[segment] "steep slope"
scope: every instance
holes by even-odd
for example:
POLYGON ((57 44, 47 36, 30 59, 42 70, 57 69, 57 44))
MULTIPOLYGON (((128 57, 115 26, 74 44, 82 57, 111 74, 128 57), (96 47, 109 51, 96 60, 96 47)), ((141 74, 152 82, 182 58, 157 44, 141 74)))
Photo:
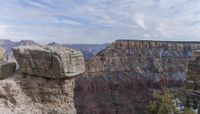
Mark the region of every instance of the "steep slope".
POLYGON ((185 81, 185 68, 188 60, 192 54, 192 50, 200 48, 200 42, 176 42, 154 41, 121 40, 118 40, 104 50, 100 52, 94 57, 86 64, 86 71, 87 73, 83 76, 78 77, 75 81, 75 95, 74 99, 75 105, 77 109, 77 114, 139 114, 143 114, 146 105, 151 98, 151 94, 153 89, 158 88, 165 86, 176 88, 181 86, 184 79, 185 81))

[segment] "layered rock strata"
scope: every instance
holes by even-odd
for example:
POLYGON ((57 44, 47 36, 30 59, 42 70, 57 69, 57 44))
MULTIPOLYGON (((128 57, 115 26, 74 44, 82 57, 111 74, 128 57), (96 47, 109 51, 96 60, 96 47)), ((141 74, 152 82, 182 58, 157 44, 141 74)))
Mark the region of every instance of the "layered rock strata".
POLYGON ((199 49, 200 47, 200 42, 173 42, 151 41, 118 40, 110 45, 109 47, 104 50, 100 52, 94 57, 86 64, 86 72, 84 76, 77 77, 75 81, 76 82, 75 91, 75 104, 78 114, 144 114, 145 108, 152 96, 151 95, 153 89, 158 89, 164 86, 172 87, 174 88, 181 87, 182 83, 185 79, 186 75, 186 68, 188 59, 192 57, 192 50, 199 49))
MULTIPOLYGON (((187 105, 190 107, 194 107, 192 108, 197 109, 199 104, 199 107, 200 105, 200 50, 196 50, 194 51, 193 52, 193 57, 189 60, 188 64, 187 75, 186 84, 187 96, 186 94, 187 98, 187 105)), ((200 107, 199 108, 200 111, 200 107)))
POLYGON ((106 72, 130 72, 129 75, 131 75, 135 77, 144 77, 151 80, 156 81, 158 81, 162 79, 183 80, 185 79, 185 71, 187 63, 187 61, 192 55, 192 50, 199 49, 200 47, 200 43, 196 42, 179 42, 145 41, 139 41, 123 40, 119 40, 115 42, 105 50, 99 53, 92 59, 88 62, 86 66, 87 68, 87 72, 91 74, 93 73, 106 72))
POLYGON ((82 52, 81 52, 77 50, 68 48, 53 46, 18 46, 20 47, 13 48, 13 52, 21 71, 26 74, 40 76, 48 78, 55 78, 57 79, 71 77, 75 76, 84 72, 85 70, 84 58, 83 57, 82 52))

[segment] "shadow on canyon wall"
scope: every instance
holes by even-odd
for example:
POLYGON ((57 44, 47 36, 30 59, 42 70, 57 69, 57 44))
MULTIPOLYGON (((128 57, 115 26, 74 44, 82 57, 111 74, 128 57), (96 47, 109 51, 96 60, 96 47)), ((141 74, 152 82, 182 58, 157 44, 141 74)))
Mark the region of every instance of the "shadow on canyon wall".
MULTIPOLYGON (((81 76, 75 79, 74 101, 76 110, 77 110, 77 114, 144 114, 145 108, 152 96, 153 89, 159 89, 161 88, 161 84, 162 83, 158 82, 153 83, 152 81, 148 81, 143 78, 138 79, 133 76, 132 76, 125 72, 114 72, 112 73, 92 74, 85 76, 81 76)), ((178 81, 177 82, 171 83, 171 81, 167 81, 163 82, 167 85, 165 86, 172 87, 180 87, 183 83, 178 81)))

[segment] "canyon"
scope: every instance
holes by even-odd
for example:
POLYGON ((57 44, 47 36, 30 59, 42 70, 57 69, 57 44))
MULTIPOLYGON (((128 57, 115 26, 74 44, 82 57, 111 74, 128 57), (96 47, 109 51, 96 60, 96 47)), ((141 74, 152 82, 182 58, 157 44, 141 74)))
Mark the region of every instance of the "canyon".
MULTIPOLYGON (((152 91, 155 89, 159 89, 163 87, 176 88, 182 87, 183 83, 186 78, 187 70, 186 70, 188 62, 192 57, 192 52, 197 49, 200 49, 200 42, 188 42, 166 41, 126 40, 117 40, 99 52, 85 63, 83 61, 83 55, 81 55, 82 61, 81 63, 79 59, 74 61, 75 65, 85 66, 84 71, 79 68, 77 69, 82 71, 72 77, 64 78, 52 78, 44 73, 43 75, 37 74, 39 72, 33 72, 35 64, 39 66, 45 65, 48 67, 52 65, 52 61, 51 56, 41 50, 46 49, 35 49, 40 51, 34 51, 34 53, 25 56, 22 58, 30 62, 20 62, 24 52, 20 50, 17 54, 13 51, 16 58, 17 62, 21 63, 18 70, 12 75, 4 79, 0 80, 0 111, 6 114, 144 114, 145 108, 152 96, 152 91), (31 72, 24 72, 23 67, 24 65, 29 68, 31 72), (38 60, 34 58, 41 58, 40 62, 45 60, 44 64, 39 64, 38 60), (45 57, 46 59, 41 59, 45 57)), ((58 58, 64 58, 71 57, 63 55, 57 52, 58 58)), ((67 63, 70 59, 66 59, 66 61, 59 62, 55 62, 55 64, 65 64, 61 62, 67 63)), ((60 51, 64 53, 70 49, 63 50, 60 51)), ((27 50, 33 50, 32 45, 27 50)), ((64 59, 55 59, 59 61, 64 59)), ((48 68, 43 70, 47 72, 48 68)), ((28 53, 32 51, 24 51, 28 53)), ((54 56, 52 52, 50 55, 54 56)), ((71 68, 73 65, 69 65, 71 68)))

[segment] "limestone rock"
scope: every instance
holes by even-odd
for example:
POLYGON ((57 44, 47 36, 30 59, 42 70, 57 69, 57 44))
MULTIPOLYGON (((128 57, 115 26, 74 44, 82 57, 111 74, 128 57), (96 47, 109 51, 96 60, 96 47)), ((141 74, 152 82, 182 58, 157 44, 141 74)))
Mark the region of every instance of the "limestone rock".
POLYGON ((193 53, 193 55, 189 60, 187 68, 187 77, 185 83, 186 81, 186 85, 185 88, 187 92, 186 91, 187 95, 186 93, 187 100, 188 102, 187 103, 191 106, 189 107, 197 108, 198 105, 200 105, 200 80, 199 82, 200 78, 200 50, 194 50, 193 53))
POLYGON ((0 61, 4 61, 5 57, 5 50, 2 48, 0 48, 0 61))
POLYGON ((8 63, 8 62, 1 61, 0 64, 0 79, 8 78, 8 77, 12 76, 16 69, 16 64, 13 62, 8 63))
POLYGON ((14 48, 13 49, 13 53, 19 65, 20 69, 23 73, 32 75, 44 77, 49 78, 57 78, 55 79, 63 78, 72 77, 82 73, 85 71, 84 60, 83 56, 81 52, 77 50, 68 48, 53 46, 38 46, 34 45, 36 46, 21 46, 14 48))
POLYGON ((72 78, 64 80, 60 80, 50 79, 40 77, 25 75, 16 73, 11 77, 4 80, 0 80, 0 110, 1 114, 76 114, 76 111, 73 99, 74 97, 74 92, 73 92, 75 84, 74 82, 74 78, 72 78))
POLYGON ((12 76, 16 69, 16 64, 12 62, 9 63, 4 61, 5 59, 5 52, 3 48, 0 48, 0 79, 8 78, 8 77, 12 76))

